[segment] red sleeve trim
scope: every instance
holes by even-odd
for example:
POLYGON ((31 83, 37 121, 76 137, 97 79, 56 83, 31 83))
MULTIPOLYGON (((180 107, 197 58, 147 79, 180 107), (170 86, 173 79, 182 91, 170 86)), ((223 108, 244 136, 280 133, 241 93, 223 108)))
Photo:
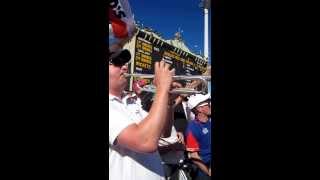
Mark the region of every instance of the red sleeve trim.
POLYGON ((192 151, 199 151, 200 147, 199 149, 199 145, 196 138, 193 136, 192 132, 190 132, 187 134, 186 143, 186 148, 189 152, 189 150, 192 151))

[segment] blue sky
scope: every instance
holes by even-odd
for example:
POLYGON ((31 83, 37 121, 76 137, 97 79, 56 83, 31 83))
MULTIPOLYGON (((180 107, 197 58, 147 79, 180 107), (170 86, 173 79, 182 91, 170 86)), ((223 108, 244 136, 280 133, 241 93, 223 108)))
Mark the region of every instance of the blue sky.
MULTIPOLYGON (((135 17, 135 21, 139 21, 144 26, 151 28, 161 33, 164 39, 172 39, 175 32, 177 32, 179 28, 183 31, 182 35, 185 43, 191 51, 199 53, 200 51, 203 55, 204 45, 204 21, 203 10, 199 6, 200 0, 162 0, 158 1, 150 0, 129 0, 130 5, 133 13, 135 17)), ((209 9, 209 59, 211 55, 210 51, 211 51, 211 37, 211 12, 209 9)))

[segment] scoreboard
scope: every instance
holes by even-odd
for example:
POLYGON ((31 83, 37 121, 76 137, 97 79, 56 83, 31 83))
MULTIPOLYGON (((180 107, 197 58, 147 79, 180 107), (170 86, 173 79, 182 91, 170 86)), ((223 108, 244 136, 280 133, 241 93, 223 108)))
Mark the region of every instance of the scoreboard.
POLYGON ((175 75, 199 75, 204 73, 207 69, 207 61, 194 55, 190 53, 173 46, 163 40, 160 39, 150 33, 150 34, 140 30, 137 33, 134 48, 134 52, 133 63, 130 64, 131 73, 146 74, 154 74, 154 63, 157 61, 163 60, 172 65, 171 67, 175 68, 175 75))
POLYGON ((171 64, 171 68, 172 67, 176 69, 176 75, 197 75, 201 74, 205 72, 207 67, 207 61, 198 57, 197 57, 192 54, 175 47, 162 40, 143 31, 139 31, 136 37, 134 58, 133 69, 133 73, 153 74, 154 70, 154 62, 162 60, 162 59, 171 64))

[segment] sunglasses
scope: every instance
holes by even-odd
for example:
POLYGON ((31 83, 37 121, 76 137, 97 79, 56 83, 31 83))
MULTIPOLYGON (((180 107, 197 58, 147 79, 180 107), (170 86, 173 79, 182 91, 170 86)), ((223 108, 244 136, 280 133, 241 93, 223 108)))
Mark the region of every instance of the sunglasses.
POLYGON ((113 58, 115 59, 110 59, 109 61, 109 65, 113 65, 117 67, 121 67, 125 65, 130 63, 131 62, 120 58, 113 58))
POLYGON ((131 57, 131 55, 129 51, 127 50, 122 50, 124 51, 120 51, 116 53, 111 53, 109 56, 109 65, 113 65, 118 67, 122 67, 124 65, 128 63, 130 63, 131 57))

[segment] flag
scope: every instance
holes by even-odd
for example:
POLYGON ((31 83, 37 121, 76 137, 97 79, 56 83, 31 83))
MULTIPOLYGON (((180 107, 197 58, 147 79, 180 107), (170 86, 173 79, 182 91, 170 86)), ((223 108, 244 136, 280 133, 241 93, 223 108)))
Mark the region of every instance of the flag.
POLYGON ((114 51, 124 45, 124 43, 132 37, 134 33, 136 28, 135 27, 134 19, 128 0, 110 0, 109 3, 108 11, 109 21, 109 49, 111 52, 114 51))

